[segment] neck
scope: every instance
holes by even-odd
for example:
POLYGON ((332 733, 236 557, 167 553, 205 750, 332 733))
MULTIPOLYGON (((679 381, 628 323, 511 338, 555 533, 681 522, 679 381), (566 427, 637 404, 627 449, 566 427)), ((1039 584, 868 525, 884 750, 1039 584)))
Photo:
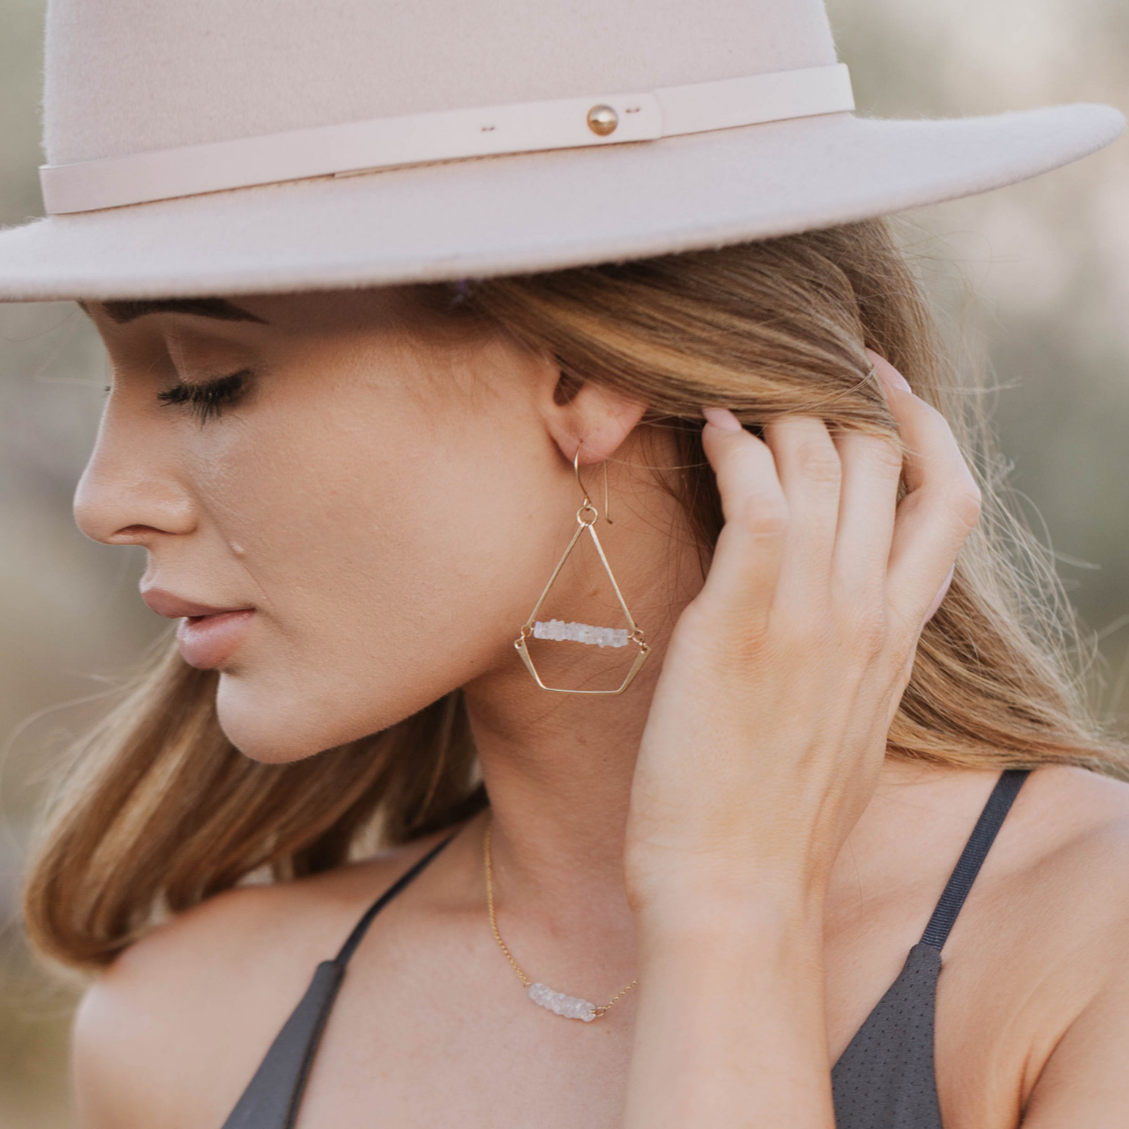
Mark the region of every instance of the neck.
POLYGON ((542 691, 529 679, 536 698, 523 686, 509 688, 511 693, 467 687, 467 707, 491 804, 493 868, 498 925, 529 977, 601 1003, 636 975, 634 923, 626 894, 623 863, 624 840, 634 765, 659 666, 653 653, 627 692, 615 697, 579 697, 542 691))
POLYGON ((593 697, 546 692, 537 687, 515 656, 514 670, 484 686, 467 687, 467 706, 492 809, 495 864, 504 875, 508 897, 555 904, 563 915, 585 912, 597 900, 603 907, 628 913, 623 878, 623 845, 634 765, 669 632, 649 629, 652 652, 632 685, 622 695, 593 697))

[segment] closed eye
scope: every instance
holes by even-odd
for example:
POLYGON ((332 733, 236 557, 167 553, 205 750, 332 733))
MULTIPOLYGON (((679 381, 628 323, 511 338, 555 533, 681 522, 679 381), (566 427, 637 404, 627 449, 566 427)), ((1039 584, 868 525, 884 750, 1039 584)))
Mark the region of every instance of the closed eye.
POLYGON ((220 416, 225 408, 237 402, 244 393, 252 374, 250 370, 241 370, 232 374, 202 383, 180 383, 156 394, 163 405, 188 405, 201 423, 220 416))

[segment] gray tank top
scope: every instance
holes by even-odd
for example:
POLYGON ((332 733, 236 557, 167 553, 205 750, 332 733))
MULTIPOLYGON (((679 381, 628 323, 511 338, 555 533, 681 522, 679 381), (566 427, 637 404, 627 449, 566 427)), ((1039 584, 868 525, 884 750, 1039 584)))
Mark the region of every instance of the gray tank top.
MULTIPOLYGON (((912 948, 900 974, 880 1000, 834 1066, 832 1076, 836 1129, 943 1129, 934 1074, 934 1013, 942 948, 988 852, 1028 772, 1008 769, 1001 775, 969 839, 919 943, 912 948)), ((280 1031, 234 1109, 222 1129, 293 1129, 305 1084, 321 1036, 348 963, 374 917, 422 871, 450 841, 449 837, 416 863, 366 911, 335 958, 320 963, 305 994, 280 1031)))

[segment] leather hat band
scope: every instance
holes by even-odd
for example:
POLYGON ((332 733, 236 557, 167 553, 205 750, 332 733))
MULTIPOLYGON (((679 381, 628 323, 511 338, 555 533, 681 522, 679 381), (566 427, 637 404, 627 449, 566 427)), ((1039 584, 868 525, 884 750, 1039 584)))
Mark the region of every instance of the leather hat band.
POLYGON ((320 176, 359 174, 398 166, 471 157, 633 142, 855 109, 847 65, 841 63, 660 89, 645 93, 584 97, 421 113, 311 128, 39 168, 46 209, 49 214, 74 213, 320 176))

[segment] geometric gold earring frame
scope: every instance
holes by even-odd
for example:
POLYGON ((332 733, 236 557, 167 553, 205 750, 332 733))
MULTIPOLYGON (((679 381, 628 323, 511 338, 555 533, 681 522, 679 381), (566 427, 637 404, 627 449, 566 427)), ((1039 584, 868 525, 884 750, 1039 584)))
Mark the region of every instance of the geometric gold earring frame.
POLYGON ((538 686, 546 691, 597 696, 619 695, 626 690, 651 652, 642 630, 636 624, 620 590, 594 527, 599 515, 588 494, 579 472, 579 445, 574 460, 574 470, 583 495, 583 501, 576 515, 578 527, 554 570, 514 645, 538 686), (566 623, 554 620, 544 623, 537 620, 538 613, 559 573, 579 540, 586 532, 590 537, 628 623, 628 629, 599 628, 577 623, 566 623), (526 640, 531 637, 561 640, 616 647, 633 644, 639 648, 634 662, 620 686, 609 690, 583 690, 548 686, 542 681, 526 645, 526 640))

